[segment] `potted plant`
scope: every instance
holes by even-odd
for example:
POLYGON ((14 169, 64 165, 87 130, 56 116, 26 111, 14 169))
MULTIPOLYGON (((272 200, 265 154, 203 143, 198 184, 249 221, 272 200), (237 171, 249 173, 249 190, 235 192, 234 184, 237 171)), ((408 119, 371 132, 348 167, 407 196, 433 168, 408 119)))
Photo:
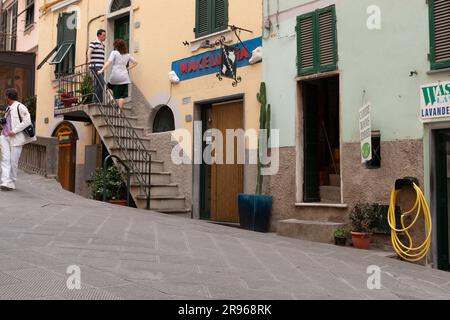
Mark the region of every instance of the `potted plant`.
POLYGON ((91 190, 91 195, 94 200, 102 201, 104 200, 110 203, 123 206, 127 206, 127 200, 123 200, 125 191, 122 173, 116 165, 113 165, 105 170, 102 168, 98 168, 91 176, 89 180, 88 184, 91 190), (103 197, 106 196, 106 199, 103 197))
POLYGON ((265 146, 258 143, 258 152, 257 179, 256 194, 239 194, 238 200, 240 220, 240 224, 242 228, 259 232, 269 232, 273 198, 269 196, 262 195, 263 181, 261 155, 266 151, 270 137, 271 111, 271 105, 267 103, 266 87, 264 82, 261 83, 260 91, 257 95, 258 102, 261 104, 260 119, 260 124, 261 134, 264 134, 265 146))
POLYGON ((78 91, 80 94, 82 98, 81 104, 87 104, 92 103, 93 99, 93 89, 94 91, 92 80, 90 76, 85 76, 83 80, 80 85, 80 90, 78 91))
POLYGON ((347 241, 351 236, 351 229, 347 226, 345 227, 339 228, 335 231, 334 235, 335 241, 335 245, 340 246, 345 246, 347 245, 347 241))
POLYGON ((369 204, 358 203, 352 210, 349 218, 351 223, 352 229, 352 238, 353 244, 355 248, 368 250, 370 246, 370 234, 377 220, 377 215, 373 205, 369 204))

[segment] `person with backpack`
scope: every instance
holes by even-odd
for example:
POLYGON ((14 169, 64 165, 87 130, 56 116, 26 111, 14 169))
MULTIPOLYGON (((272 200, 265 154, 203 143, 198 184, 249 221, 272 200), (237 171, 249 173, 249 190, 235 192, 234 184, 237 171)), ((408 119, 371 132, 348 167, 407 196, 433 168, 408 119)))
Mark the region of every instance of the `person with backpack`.
POLYGON ((113 92, 114 99, 118 100, 119 110, 119 114, 125 104, 125 100, 128 96, 128 87, 131 82, 129 74, 129 70, 130 70, 137 66, 138 62, 128 53, 127 45, 123 39, 118 39, 114 41, 114 50, 102 69, 97 72, 101 75, 111 66, 113 66, 109 80, 108 85, 113 92))
POLYGON ((35 136, 30 114, 26 106, 19 102, 18 101, 18 92, 14 89, 7 89, 5 93, 6 102, 8 106, 4 117, 1 122, 3 129, 0 137, 1 159, 1 178, 0 191, 11 191, 16 189, 17 174, 20 157, 22 152, 23 146, 37 140, 36 136, 35 136))

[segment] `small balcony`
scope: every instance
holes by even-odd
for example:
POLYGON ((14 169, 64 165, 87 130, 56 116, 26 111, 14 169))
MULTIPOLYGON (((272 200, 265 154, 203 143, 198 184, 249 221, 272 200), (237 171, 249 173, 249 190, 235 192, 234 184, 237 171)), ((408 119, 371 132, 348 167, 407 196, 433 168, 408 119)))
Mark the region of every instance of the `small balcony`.
POLYGON ((55 97, 55 112, 54 110, 55 116, 64 116, 64 120, 71 121, 87 122, 90 123, 92 122, 88 112, 89 106, 95 104, 96 96, 94 92, 95 86, 95 81, 94 76, 90 70, 89 65, 85 64, 74 68, 73 72, 69 74, 59 75, 57 77, 57 91, 55 97))

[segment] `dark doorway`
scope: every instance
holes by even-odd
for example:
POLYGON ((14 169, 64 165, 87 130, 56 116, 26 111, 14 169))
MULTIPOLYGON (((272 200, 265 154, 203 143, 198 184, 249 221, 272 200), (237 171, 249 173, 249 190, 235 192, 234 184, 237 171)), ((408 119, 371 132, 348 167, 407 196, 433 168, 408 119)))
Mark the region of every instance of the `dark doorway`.
POLYGON ((114 35, 115 39, 122 39, 126 42, 127 46, 127 48, 130 48, 130 16, 128 15, 126 16, 115 20, 115 24, 114 31, 115 29, 114 35))
POLYGON ((330 77, 321 79, 301 82, 301 86, 303 101, 303 131, 304 153, 304 203, 315 203, 315 202, 341 204, 340 148, 340 125, 339 102, 339 77, 330 77))
POLYGON ((437 220, 436 224, 437 228, 438 250, 438 268, 446 271, 450 271, 450 255, 449 250, 450 246, 449 231, 450 222, 449 218, 450 204, 450 130, 445 130, 436 132, 436 150, 435 154, 436 158, 436 182, 437 220))

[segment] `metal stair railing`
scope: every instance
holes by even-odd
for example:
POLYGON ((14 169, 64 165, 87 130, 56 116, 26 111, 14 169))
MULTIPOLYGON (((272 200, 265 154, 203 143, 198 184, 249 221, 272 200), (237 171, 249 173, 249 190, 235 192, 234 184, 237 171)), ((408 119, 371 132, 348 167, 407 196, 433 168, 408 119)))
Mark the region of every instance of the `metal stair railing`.
POLYGON ((58 77, 59 90, 54 104, 56 109, 72 107, 78 105, 89 104, 93 104, 97 105, 101 115, 107 126, 109 132, 113 138, 116 147, 120 152, 125 162, 128 163, 139 184, 141 191, 146 198, 146 208, 150 211, 151 188, 152 156, 145 146, 143 142, 134 129, 129 119, 121 112, 119 112, 119 107, 111 92, 106 86, 105 81, 87 64, 76 66, 69 75, 62 75, 58 77), (99 100, 95 92, 95 85, 100 85, 103 93, 103 103, 99 103, 99 100))

